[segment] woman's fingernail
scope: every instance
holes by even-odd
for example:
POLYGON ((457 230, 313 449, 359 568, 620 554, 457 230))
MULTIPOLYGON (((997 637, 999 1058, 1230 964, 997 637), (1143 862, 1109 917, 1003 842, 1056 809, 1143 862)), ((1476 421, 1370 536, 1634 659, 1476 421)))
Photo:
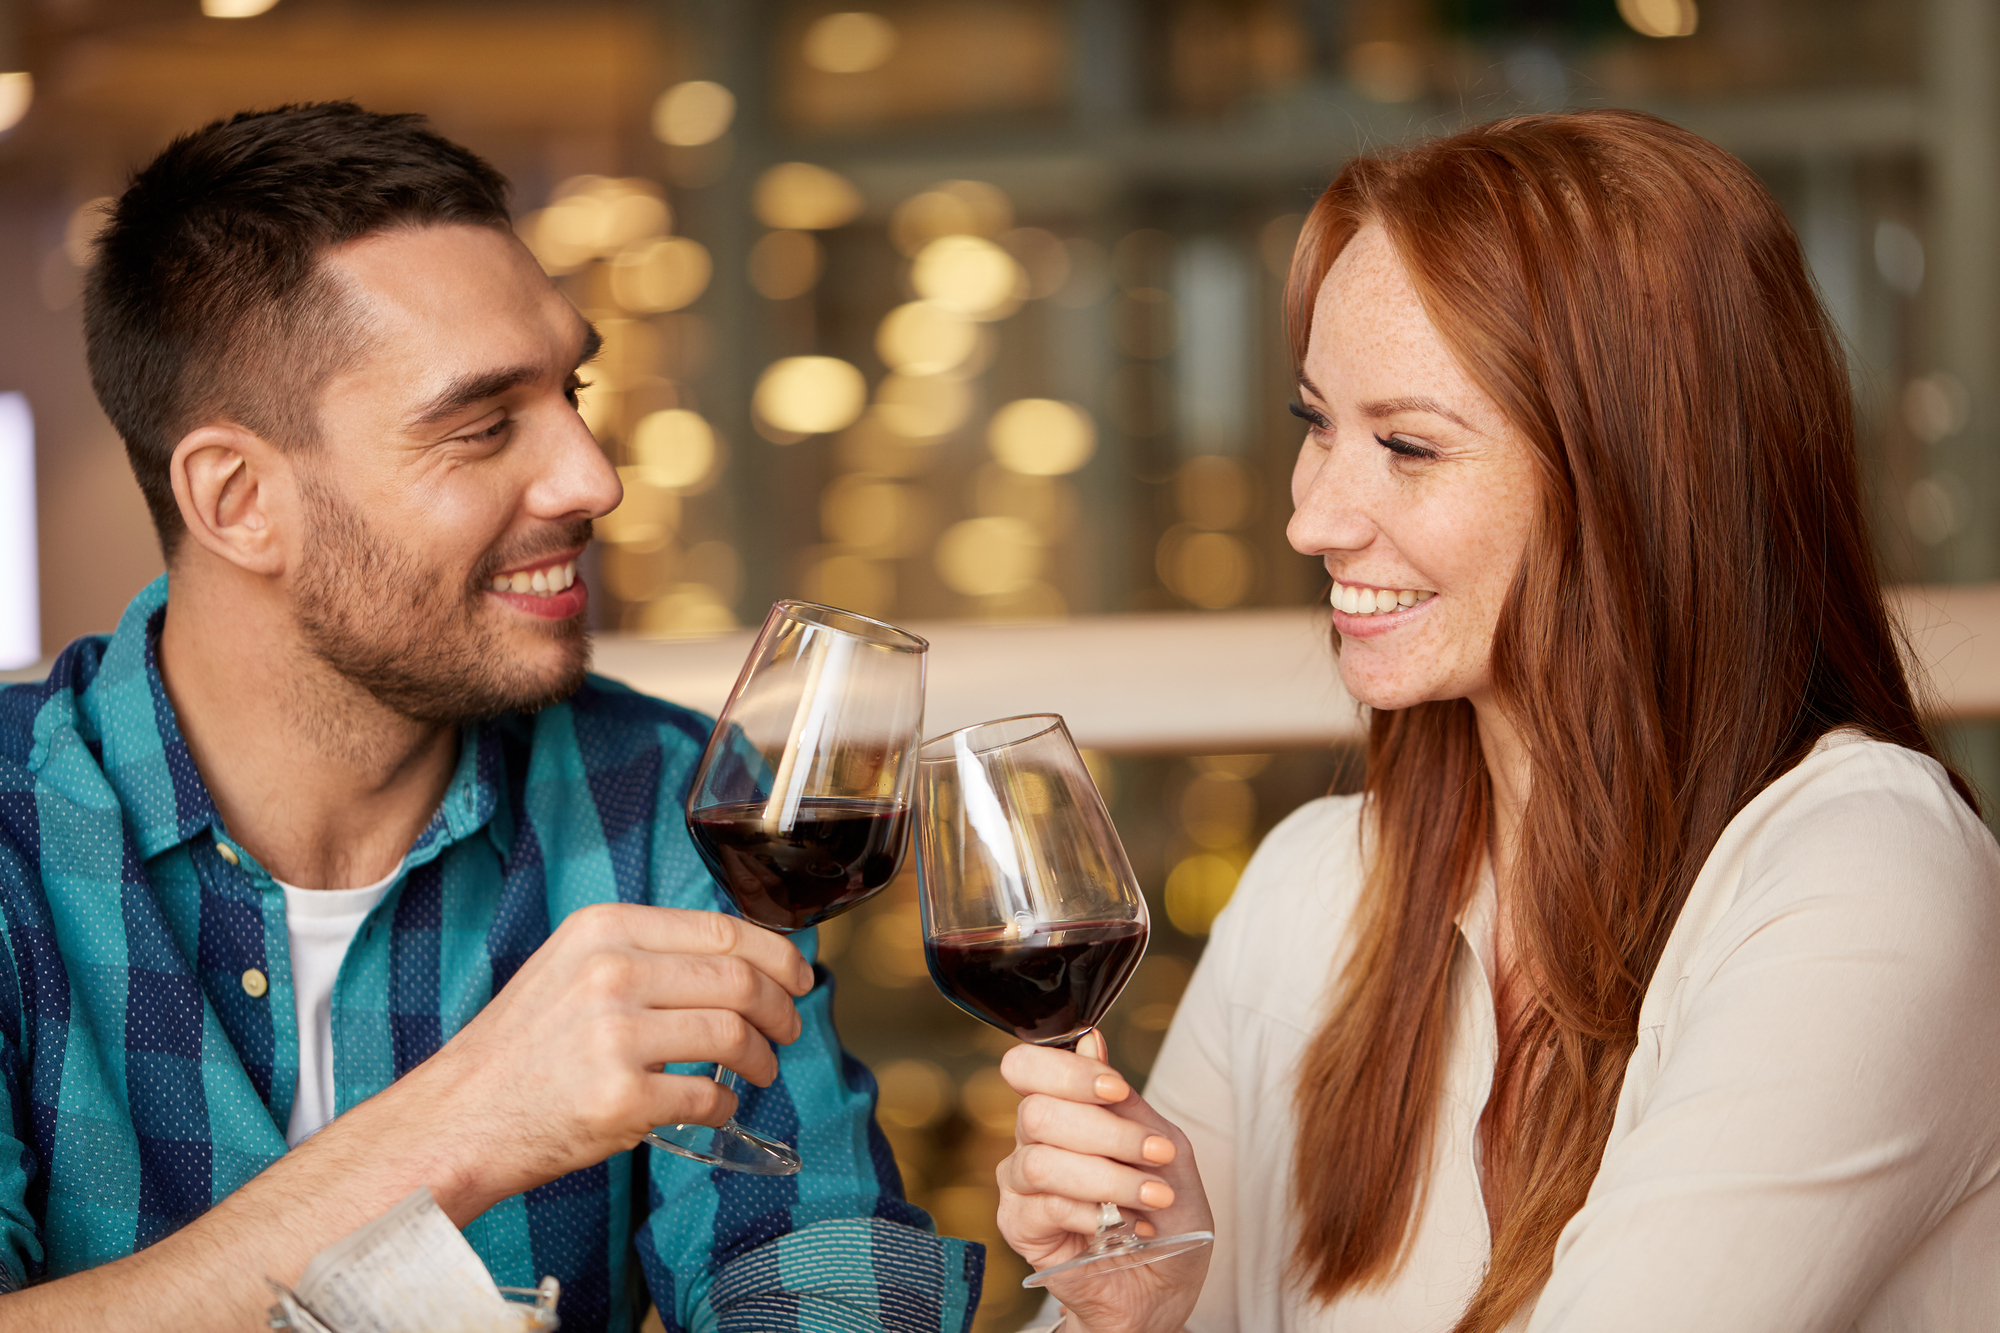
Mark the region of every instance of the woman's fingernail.
POLYGON ((1149 1181, 1141 1186, 1139 1193, 1140 1200, 1147 1207, 1157 1209, 1169 1206, 1173 1200, 1173 1192, 1165 1183, 1156 1181, 1149 1181))
POLYGON ((1147 1138, 1142 1146, 1142 1155, 1145 1160, 1157 1163, 1164 1163, 1172 1160, 1174 1153, 1173 1145, 1163 1137, 1155 1135, 1147 1138))
POLYGON ((1123 1080, 1116 1075, 1104 1074, 1097 1077, 1093 1085, 1096 1095, 1102 1100, 1109 1102, 1122 1101, 1129 1092, 1123 1080))

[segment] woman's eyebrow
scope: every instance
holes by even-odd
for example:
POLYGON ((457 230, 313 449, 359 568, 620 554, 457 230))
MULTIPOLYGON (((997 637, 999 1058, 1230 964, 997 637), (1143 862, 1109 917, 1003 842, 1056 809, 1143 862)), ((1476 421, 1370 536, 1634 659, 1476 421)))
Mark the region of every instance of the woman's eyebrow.
POLYGON ((1438 416, 1468 430, 1475 429, 1456 413, 1434 399, 1418 396, 1387 399, 1362 405, 1363 414, 1370 419, 1380 419, 1408 412, 1420 412, 1438 416))

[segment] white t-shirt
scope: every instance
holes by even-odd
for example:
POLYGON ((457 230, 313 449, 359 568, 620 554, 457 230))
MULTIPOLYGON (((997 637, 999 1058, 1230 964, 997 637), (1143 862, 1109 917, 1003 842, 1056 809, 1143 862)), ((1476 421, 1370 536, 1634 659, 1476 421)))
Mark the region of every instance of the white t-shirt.
POLYGON ((287 930, 295 996, 299 1057, 298 1081, 286 1135, 288 1146, 295 1147, 335 1117, 335 1098, 331 1025, 331 996, 345 953, 363 922, 404 870, 400 863, 386 878, 365 887, 334 890, 304 889, 276 880, 286 897, 287 930))
MULTIPOLYGON (((2000 945, 2000 849, 1929 758, 1838 731, 1751 801, 1727 826, 1695 881, 1646 994, 1608 1145, 1587 1201, 1563 1231, 1542 1296, 1516 1323, 1538 1333, 1768 1333, 1773 1330, 2000 1329, 2000 945)), ((1390 1279, 1319 1306, 1290 1281, 1293 1164, 1313 1162, 1313 1145, 1296 1143, 1292 1099, 1297 1070, 1353 941, 1350 924, 1363 878, 1360 798, 1329 798, 1306 805, 1265 839, 1209 943, 1153 1071, 1146 1097, 1189 1135, 1215 1217, 1217 1245, 1190 1329, 1200 1333, 1441 1333, 1458 1320, 1490 1254, 1475 1144, 1497 1049, 1489 976, 1493 907, 1489 877, 1463 915, 1449 984, 1450 1040, 1423 1204, 1403 1267, 1390 1279)))

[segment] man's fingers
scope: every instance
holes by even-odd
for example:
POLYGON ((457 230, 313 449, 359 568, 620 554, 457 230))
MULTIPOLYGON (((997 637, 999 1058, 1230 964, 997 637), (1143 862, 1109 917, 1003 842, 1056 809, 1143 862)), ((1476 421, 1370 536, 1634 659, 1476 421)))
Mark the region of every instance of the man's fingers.
POLYGON ((794 996, 803 996, 813 985, 812 969, 798 949, 783 936, 726 913, 630 904, 600 904, 578 910, 570 919, 583 918, 578 928, 588 932, 606 932, 621 936, 639 949, 666 954, 731 955, 744 959, 794 996))
POLYGON ((721 1064, 761 1087, 770 1085, 778 1075, 778 1060, 764 1036, 740 1015, 728 1009, 654 1010, 643 1019, 634 1058, 646 1067, 676 1064, 721 1064))
POLYGON ((653 1126, 694 1123, 719 1127, 733 1117, 738 1105, 737 1095, 710 1077, 673 1074, 653 1075, 657 1081, 654 1104, 657 1108, 653 1126))
POLYGON ((741 1014, 769 1039, 786 1045, 798 1037, 803 1023, 790 994, 739 955, 664 955, 635 950, 602 954, 590 961, 590 981, 608 1001, 631 1003, 646 1009, 729 1009, 741 1014))
POLYGON ((1116 1104, 1132 1094, 1130 1086, 1111 1066, 1076 1053, 1023 1044, 1015 1047, 1006 1053, 1000 1065, 1002 1076, 1015 1091, 1025 1096, 1038 1093, 1070 1101, 1094 1104, 1116 1104))

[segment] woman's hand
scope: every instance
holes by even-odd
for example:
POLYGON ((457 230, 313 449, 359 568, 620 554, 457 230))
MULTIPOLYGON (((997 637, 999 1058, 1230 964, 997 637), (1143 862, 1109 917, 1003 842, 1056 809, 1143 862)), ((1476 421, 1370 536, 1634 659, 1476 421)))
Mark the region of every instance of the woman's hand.
MULTIPOLYGON (((1173 1234, 1212 1229, 1212 1220, 1187 1138, 1146 1104, 1108 1063, 1103 1037, 1092 1031, 1074 1053, 1023 1044, 1010 1051, 1001 1063, 1002 1076, 1024 1098, 1017 1113, 1017 1148, 998 1167, 1000 1233, 1037 1271, 1073 1259, 1087 1247, 1097 1228, 1100 1202, 1109 1201, 1138 1216, 1141 1234, 1173 1234)), ((1204 1246, 1158 1263, 1096 1275, 1086 1268, 1053 1280, 1048 1288, 1070 1312, 1064 1333, 1165 1333, 1182 1330, 1200 1292, 1211 1250, 1204 1246)))

